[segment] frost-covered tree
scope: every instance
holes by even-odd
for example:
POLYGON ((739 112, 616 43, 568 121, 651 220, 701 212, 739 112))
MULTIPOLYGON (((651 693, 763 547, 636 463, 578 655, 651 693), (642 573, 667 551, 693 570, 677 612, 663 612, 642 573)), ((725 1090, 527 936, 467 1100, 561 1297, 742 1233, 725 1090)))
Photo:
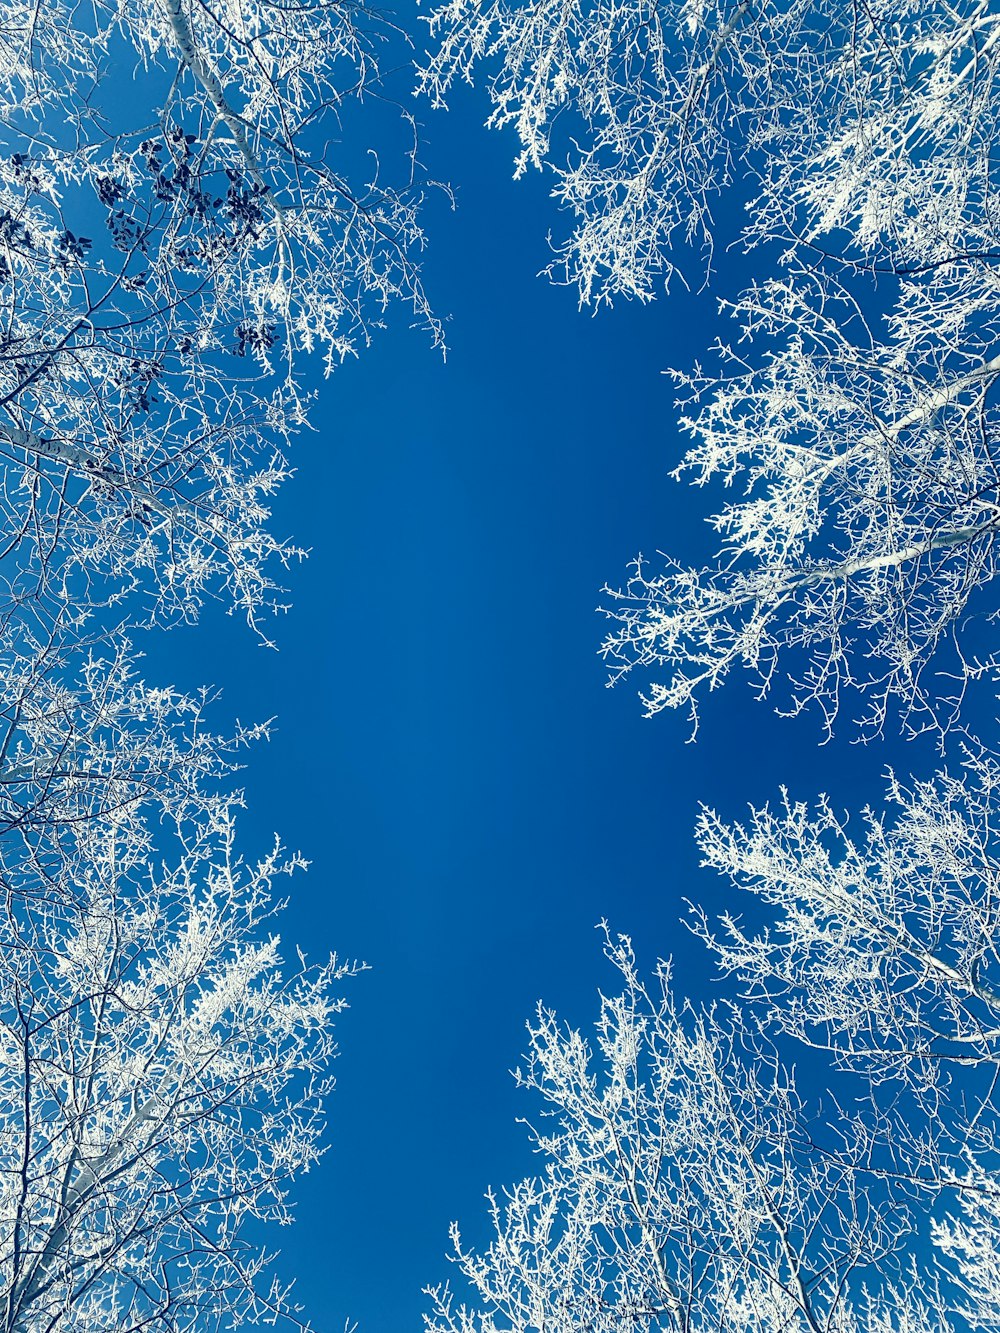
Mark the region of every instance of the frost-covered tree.
POLYGON ((430 1333, 505 1333, 646 1330, 749 1329, 769 1333, 785 1330, 950 1328, 947 1309, 932 1279, 907 1270, 907 1247, 917 1231, 921 1188, 901 1175, 877 1177, 871 1139, 848 1124, 821 1123, 796 1083, 796 1075, 754 1023, 729 1008, 700 1013, 674 999, 665 964, 649 985, 639 976, 629 942, 618 939, 607 950, 620 971, 622 991, 603 997, 592 1040, 541 1007, 530 1033, 529 1064, 516 1078, 537 1095, 542 1117, 531 1132, 540 1163, 537 1175, 489 1198, 493 1237, 484 1249, 469 1248, 453 1226, 454 1259, 464 1279, 462 1295, 445 1285, 431 1290, 430 1333))
POLYGON ((955 257, 992 262, 996 245, 991 148, 996 126, 997 16, 984 0, 948 4, 915 0, 879 0, 857 8, 813 0, 671 0, 667 3, 555 0, 533 5, 516 0, 453 0, 435 7, 427 20, 434 45, 419 72, 418 89, 442 106, 456 82, 483 81, 494 108, 488 124, 517 131, 516 175, 534 166, 553 177, 553 197, 577 224, 549 269, 577 285, 582 302, 600 302, 625 294, 651 298, 659 279, 681 267, 675 244, 684 235, 711 247, 715 231, 756 243, 776 238, 840 252, 853 243, 898 266, 945 264, 955 257), (746 177, 747 219, 713 218, 714 200, 746 177))
POLYGON ((899 712, 910 729, 952 726, 970 678, 997 671, 991 648, 965 629, 969 617, 996 605, 982 590, 993 579, 998 515, 994 386, 999 372, 996 264, 1000 249, 995 153, 1000 105, 1000 21, 983 0, 946 4, 893 0, 858 7, 793 0, 519 5, 511 0, 460 0, 436 8, 430 22, 439 43, 423 69, 422 86, 441 102, 455 80, 486 69, 496 125, 515 124, 524 150, 517 167, 545 166, 577 226, 552 263, 589 303, 651 293, 681 262, 676 242, 686 231, 710 248, 714 231, 753 250, 758 282, 725 308, 739 323, 738 339, 720 338, 718 367, 681 372, 682 427, 695 441, 679 472, 735 487, 738 495, 713 518, 720 548, 710 564, 638 562, 626 586, 609 588, 604 610, 614 623, 602 647, 616 680, 636 670, 650 683, 642 694, 647 708, 690 707, 738 666, 751 672, 763 694, 782 681, 779 707, 795 711, 815 702, 830 726, 846 691, 865 695, 863 727, 872 734, 899 712), (720 197, 728 190, 746 207, 737 209, 720 197))
POLYGON ((364 137, 363 99, 380 97, 377 51, 389 29, 362 8, 317 0, 291 6, 174 0, 79 7, 46 0, 7 12, 0 35, 0 303, 4 312, 0 340, 0 501, 11 598, 47 596, 117 606, 138 590, 146 618, 193 618, 205 596, 223 596, 254 620, 276 600, 275 570, 297 554, 267 531, 269 496, 288 473, 287 444, 307 422, 308 398, 295 374, 299 353, 318 351, 327 370, 364 343, 389 306, 400 301, 439 338, 416 272, 421 237, 411 126, 404 116, 402 140, 366 157, 338 142, 344 125, 364 137))
POLYGON ((530 1053, 517 1082, 535 1093, 543 1117, 531 1123, 538 1175, 490 1198, 492 1239, 478 1249, 453 1228, 454 1260, 463 1277, 463 1292, 433 1288, 430 1333, 481 1333, 635 1329, 874 1330, 991 1328, 997 1319, 1000 1233, 996 1162, 1000 1144, 1000 956, 997 951, 999 767, 978 753, 961 774, 889 789, 892 816, 866 812, 860 837, 822 801, 814 812, 785 800, 779 811, 754 810, 747 825, 728 825, 706 810, 697 831, 706 860, 747 893, 745 911, 729 910, 717 924, 695 910, 694 931, 707 942, 732 985, 707 1010, 675 999, 668 965, 644 982, 627 939, 608 940, 607 953, 620 972, 617 991, 602 995, 599 1020, 590 1039, 542 1007, 529 1029, 530 1053))
POLYGON ((829 730, 845 695, 862 695, 860 720, 866 734, 877 734, 899 714, 909 730, 948 729, 957 719, 970 681, 997 671, 991 630, 982 628, 996 604, 987 587, 995 577, 1000 513, 995 392, 1000 366, 993 344, 993 316, 936 322, 927 290, 906 293, 921 309, 919 319, 895 314, 888 339, 881 337, 847 279, 798 269, 746 293, 730 310, 741 326, 741 343, 723 347, 721 375, 679 375, 686 408, 680 424, 695 442, 676 474, 745 489, 711 520, 721 547, 713 563, 695 569, 674 561, 636 562, 626 585, 607 589, 603 609, 613 624, 601 647, 615 680, 637 669, 654 677, 642 696, 648 713, 684 706, 696 720, 700 697, 741 667, 753 675, 761 696, 776 688, 780 708, 794 712, 816 703, 829 730))
POLYGON ((267 531, 269 497, 288 473, 287 445, 309 419, 300 358, 317 351, 326 370, 364 345, 391 305, 400 302, 439 340, 416 270, 421 241, 411 122, 381 160, 345 149, 339 135, 381 91, 375 54, 388 28, 362 8, 315 0, 293 5, 176 0, 80 6, 46 0, 8 6, 0 20, 0 1006, 0 1315, 6 1332, 215 1328, 299 1320, 288 1285, 272 1276, 264 1223, 290 1220, 289 1183, 318 1159, 342 980, 356 969, 335 960, 284 965, 272 926, 274 880, 304 863, 277 845, 251 861, 235 845, 238 798, 216 795, 213 783, 234 769, 237 750, 267 727, 246 728, 229 740, 206 728, 206 698, 144 683, 124 627, 196 618, 205 598, 218 596, 256 625, 278 599, 277 571, 298 553, 267 531))
POLYGON ((228 739, 209 728, 207 696, 147 685, 138 675, 139 656, 120 638, 80 638, 77 616, 69 624, 7 642, 0 696, 0 1314, 5 1330, 194 1329, 299 1318, 288 1286, 268 1273, 269 1248, 256 1223, 290 1220, 289 1185, 318 1157, 334 1046, 330 1021, 342 1006, 338 983, 355 969, 334 960, 285 968, 273 930, 273 882, 304 863, 275 844, 252 861, 236 845, 239 797, 218 794, 245 744, 265 734, 267 726, 244 728, 228 739))
POLYGON ((334 1042, 330 1023, 342 1006, 339 982, 356 969, 336 961, 285 968, 271 926, 273 881, 302 862, 276 846, 257 862, 243 862, 234 849, 235 802, 221 799, 173 807, 171 846, 164 846, 163 819, 92 818, 78 823, 40 874, 36 859, 5 870, 6 911, 0 918, 0 1260, 3 1326, 9 1333, 48 1330, 188 1330, 299 1320, 288 1286, 267 1271, 271 1256, 255 1224, 290 1220, 289 1183, 318 1159, 334 1042))

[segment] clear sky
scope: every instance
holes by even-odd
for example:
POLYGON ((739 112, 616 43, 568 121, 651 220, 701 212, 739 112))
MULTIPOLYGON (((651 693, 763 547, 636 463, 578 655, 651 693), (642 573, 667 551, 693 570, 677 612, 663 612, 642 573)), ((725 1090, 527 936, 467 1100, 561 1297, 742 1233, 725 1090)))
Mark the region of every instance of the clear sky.
MULTIPOLYGON (((643 721, 634 683, 605 691, 596 606, 603 581, 619 581, 631 556, 663 548, 696 562, 710 555, 709 498, 666 478, 682 452, 664 367, 689 365, 714 337, 714 295, 677 293, 651 306, 580 314, 573 293, 537 278, 554 218, 543 177, 511 182, 512 141, 481 129, 484 102, 464 91, 448 116, 423 109, 427 172, 456 185, 457 212, 438 201, 428 209, 427 286, 438 312, 451 316, 446 365, 400 317, 369 351, 320 385, 314 432, 300 442, 297 477, 279 499, 274 527, 312 549, 311 560, 290 577, 294 609, 277 628, 280 652, 260 649, 241 624, 219 617, 150 642, 149 679, 224 687, 216 722, 278 716, 274 743, 252 755, 246 775, 249 842, 278 830, 313 861, 297 884, 281 931, 315 955, 332 949, 367 960, 373 970, 351 986, 325 1163, 300 1185, 297 1228, 273 1239, 317 1329, 339 1330, 348 1319, 375 1333, 420 1328, 421 1286, 446 1278, 447 1223, 457 1217, 470 1238, 485 1233, 481 1194, 533 1171, 530 1147, 515 1118, 534 1109, 508 1076, 523 1050, 523 1024, 540 997, 581 1026, 595 1015, 597 986, 614 984, 593 926, 602 918, 633 937, 641 960, 674 955, 681 988, 703 999, 714 984, 702 949, 678 924, 685 896, 719 905, 722 887, 698 865, 691 834, 699 799, 734 817, 787 783, 796 797, 828 791, 840 809, 880 798, 884 767, 900 760, 901 746, 853 747, 848 731, 821 749, 818 719, 779 720, 738 680, 706 703, 696 746, 681 716, 643 721)), ((930 749, 908 746, 904 764, 925 773, 934 765, 930 749)), ((732 289, 749 273, 731 256, 717 290, 732 289)))

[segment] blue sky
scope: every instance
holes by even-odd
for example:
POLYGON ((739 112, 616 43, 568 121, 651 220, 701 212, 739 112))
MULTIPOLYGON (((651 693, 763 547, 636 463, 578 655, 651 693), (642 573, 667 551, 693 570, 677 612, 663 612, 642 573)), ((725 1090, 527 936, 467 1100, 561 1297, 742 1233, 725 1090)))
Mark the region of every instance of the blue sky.
MULTIPOLYGON (((774 798, 782 781, 799 797, 828 791, 841 809, 880 799, 883 769, 894 761, 926 773, 935 762, 928 746, 852 746, 848 729, 822 749, 818 719, 779 720, 737 680, 707 703, 696 746, 682 716, 643 721, 633 685, 605 690, 596 607, 602 582, 620 580, 632 555, 663 547, 696 561, 712 552, 708 498, 667 479, 681 452, 665 367, 689 364, 713 339, 715 295, 678 293, 651 306, 580 314, 573 293, 534 276, 546 261, 545 231, 555 222, 543 177, 511 182, 512 142, 480 128, 484 103, 463 90, 448 116, 423 109, 427 173, 456 185, 457 212, 436 200, 428 210, 427 286, 438 312, 451 316, 447 364, 402 319, 321 388, 314 431, 300 442, 297 477, 279 499, 274 526, 313 551, 291 578, 294 609, 277 628, 280 652, 259 648, 243 625, 220 616, 150 642, 149 678, 224 687, 216 723, 278 716, 273 744, 252 755, 246 775, 248 841, 267 842, 275 829, 313 861, 295 887, 282 934, 310 950, 365 958, 373 970, 351 986, 325 1164, 299 1186, 299 1225, 276 1240, 316 1328, 338 1329, 349 1319, 376 1333, 420 1327, 421 1286, 446 1278, 447 1222, 457 1217, 470 1238, 483 1233, 482 1191, 532 1172, 530 1149, 514 1118, 533 1109, 508 1076, 523 1048, 523 1025, 539 997, 581 1026, 595 1015, 597 986, 612 983, 594 927, 601 918, 633 937, 642 960, 674 955, 680 987, 700 999, 713 993, 708 960, 679 924, 685 896, 718 906, 723 889, 698 863, 690 832, 701 800, 737 818, 744 803, 774 798)), ((716 290, 732 290, 749 272, 731 255, 716 290)))

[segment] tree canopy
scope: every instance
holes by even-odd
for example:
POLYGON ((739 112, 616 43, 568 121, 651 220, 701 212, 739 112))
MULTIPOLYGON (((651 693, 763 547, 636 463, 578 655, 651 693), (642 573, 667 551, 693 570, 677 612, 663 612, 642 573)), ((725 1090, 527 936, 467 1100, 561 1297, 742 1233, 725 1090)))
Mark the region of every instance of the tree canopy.
MULTIPOLYGON (((591 310, 721 283, 728 249, 747 259, 737 286, 719 290, 715 341, 672 370, 683 447, 670 464, 709 499, 710 551, 637 558, 601 595, 609 684, 641 676, 645 713, 685 709, 696 732, 704 696, 741 673, 788 715, 816 711, 826 740, 851 709, 860 739, 931 732, 945 757, 932 778, 891 773, 885 805, 844 814, 822 794, 752 805, 743 823, 704 807, 694 836, 747 910, 692 908, 687 925, 719 967, 716 1000, 681 995, 666 960, 647 979, 627 937, 603 928, 617 993, 602 995, 592 1038, 539 1007, 517 1082, 542 1101, 530 1135, 541 1169, 489 1202, 489 1238, 480 1245, 453 1229, 453 1259, 471 1295, 431 1287, 427 1333, 606 1333, 634 1329, 904 1333, 993 1327, 1000 1319, 1000 1197, 995 1186, 1000 1025, 996 745, 978 698, 996 689, 1000 316, 997 133, 1000 17, 986 0, 764 0, 449 0, 427 13, 413 68, 409 22, 342 0, 13 1, 0 21, 0 1265, 6 1333, 207 1329, 305 1321, 257 1225, 292 1219, 291 1184, 319 1160, 341 983, 360 969, 334 956, 286 967, 273 927, 276 882, 306 861, 242 825, 234 773, 272 724, 216 725, 213 692, 145 681, 150 636, 201 620, 211 601, 248 623, 248 641, 270 646, 300 545, 273 528, 271 511, 327 378, 393 318, 420 327, 429 350, 443 351, 445 319, 423 287, 425 175, 417 116, 445 106, 459 83, 484 84, 489 125, 515 137, 514 175, 544 172, 559 216, 546 273, 591 310)), ((391 620, 393 590, 370 590, 391 620)))

